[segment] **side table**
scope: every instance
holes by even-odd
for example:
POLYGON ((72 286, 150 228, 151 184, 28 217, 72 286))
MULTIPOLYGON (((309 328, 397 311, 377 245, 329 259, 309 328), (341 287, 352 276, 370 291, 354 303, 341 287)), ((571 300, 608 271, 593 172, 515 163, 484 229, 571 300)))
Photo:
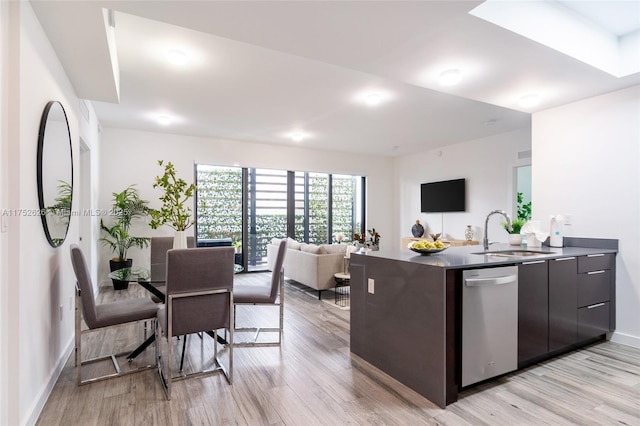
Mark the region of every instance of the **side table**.
POLYGON ((350 273, 339 272, 334 274, 335 282, 336 280, 335 295, 335 304, 344 307, 349 306, 350 298, 350 273))

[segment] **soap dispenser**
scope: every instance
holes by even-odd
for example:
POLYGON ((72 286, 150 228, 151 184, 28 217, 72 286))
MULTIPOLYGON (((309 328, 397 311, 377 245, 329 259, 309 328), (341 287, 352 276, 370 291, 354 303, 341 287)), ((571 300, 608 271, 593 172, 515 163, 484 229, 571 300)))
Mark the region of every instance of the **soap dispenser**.
POLYGON ((551 247, 563 247, 563 219, 561 215, 555 215, 551 216, 550 223, 550 243, 549 243, 551 247))

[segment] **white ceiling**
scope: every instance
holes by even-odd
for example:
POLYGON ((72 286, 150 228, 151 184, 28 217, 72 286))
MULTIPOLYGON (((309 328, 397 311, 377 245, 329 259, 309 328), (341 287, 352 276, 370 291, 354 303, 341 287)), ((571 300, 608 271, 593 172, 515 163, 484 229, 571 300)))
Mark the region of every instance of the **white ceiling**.
MULTIPOLYGON (((352 2, 260 1, 221 2, 211 1, 94 1, 89 2, 30 1, 80 98, 92 100, 102 126, 124 128, 381 155, 402 155, 529 126, 531 113, 640 83, 640 72, 620 79, 519 35, 468 14, 481 1, 356 1, 352 2), (445 88, 436 83, 439 73, 450 67, 462 69, 463 79, 459 85, 445 88), (373 88, 389 98, 373 109, 358 102, 357 97, 373 88), (165 61, 167 50, 180 47, 192 61, 181 68, 165 61), (527 110, 517 105, 521 96, 534 92, 543 98, 539 106, 527 110), (293 142, 285 136, 297 128, 310 136, 301 142, 293 142), (159 113, 174 117, 173 123, 163 127, 154 121, 159 113), (115 10, 115 30, 105 25, 107 13, 101 9, 115 10)), ((607 1, 611 9, 630 2, 607 1)), ((640 2, 632 2, 640 14, 640 2)))

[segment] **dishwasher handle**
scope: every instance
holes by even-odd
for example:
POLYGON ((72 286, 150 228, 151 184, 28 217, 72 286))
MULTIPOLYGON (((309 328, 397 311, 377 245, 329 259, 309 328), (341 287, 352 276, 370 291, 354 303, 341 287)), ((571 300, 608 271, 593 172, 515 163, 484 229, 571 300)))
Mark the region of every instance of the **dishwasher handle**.
POLYGON ((464 279, 466 287, 494 286, 492 285, 503 285, 512 283, 517 282, 518 275, 509 275, 505 276, 486 278, 466 278, 464 279))

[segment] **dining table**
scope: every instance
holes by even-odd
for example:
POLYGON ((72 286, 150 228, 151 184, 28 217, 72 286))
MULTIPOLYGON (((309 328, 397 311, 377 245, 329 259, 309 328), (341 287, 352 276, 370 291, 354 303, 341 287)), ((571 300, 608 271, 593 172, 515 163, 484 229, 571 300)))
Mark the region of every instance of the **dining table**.
MULTIPOLYGON (((160 290, 158 286, 166 283, 166 263, 152 265, 141 267, 129 267, 123 268, 110 272, 108 277, 112 279, 137 283, 150 293, 154 295, 164 304, 166 299, 165 293, 160 290)), ((155 334, 152 334, 126 357, 129 361, 135 358, 146 349, 149 345, 155 341, 155 334)), ((217 338, 219 344, 229 344, 222 336, 216 335, 213 331, 207 332, 212 338, 217 338)), ((244 269, 242 265, 234 264, 234 273, 242 272, 244 269)))

